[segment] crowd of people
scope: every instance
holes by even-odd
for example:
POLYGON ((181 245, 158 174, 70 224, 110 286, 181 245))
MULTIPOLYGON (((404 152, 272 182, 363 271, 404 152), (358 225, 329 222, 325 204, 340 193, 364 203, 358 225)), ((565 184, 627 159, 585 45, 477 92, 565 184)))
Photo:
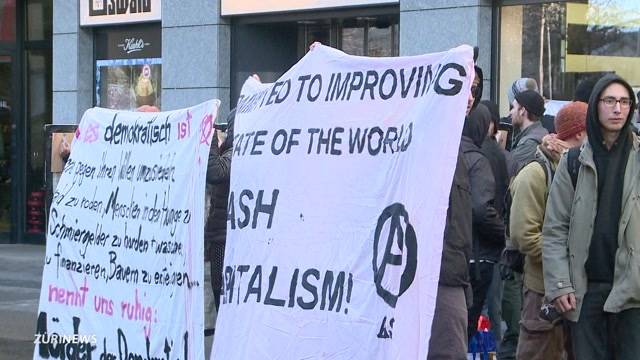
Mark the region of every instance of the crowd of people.
POLYGON ((637 359, 640 353, 640 283, 640 263, 635 251, 640 243, 640 186, 639 139, 632 121, 636 107, 636 97, 630 84, 615 74, 583 81, 578 85, 573 101, 567 103, 553 116, 545 115, 545 102, 534 79, 524 78, 515 80, 509 90, 510 111, 508 117, 500 119, 496 105, 488 101, 478 102, 482 95, 482 73, 478 68, 471 90, 457 165, 450 195, 441 271, 428 359, 466 359, 468 345, 477 330, 478 319, 484 311, 493 325, 492 333, 498 344, 497 359, 637 359))
MULTIPOLYGON (((476 332, 479 318, 484 311, 493 325, 492 332, 498 346, 498 359, 619 359, 637 359, 640 353, 640 219, 640 140, 632 123, 637 99, 630 85, 619 76, 611 75, 582 81, 578 86, 573 100, 565 105, 553 116, 545 115, 545 102, 534 78, 516 79, 508 91, 510 113, 501 119, 496 104, 482 100, 482 70, 476 66, 476 75, 472 84, 447 211, 442 260, 428 359, 467 359, 468 344, 476 332)), ((229 183, 234 111, 218 131, 218 143, 211 148, 207 178, 212 191, 207 229, 206 257, 211 263, 211 277, 216 311, 219 305, 226 226, 226 205, 229 183)))

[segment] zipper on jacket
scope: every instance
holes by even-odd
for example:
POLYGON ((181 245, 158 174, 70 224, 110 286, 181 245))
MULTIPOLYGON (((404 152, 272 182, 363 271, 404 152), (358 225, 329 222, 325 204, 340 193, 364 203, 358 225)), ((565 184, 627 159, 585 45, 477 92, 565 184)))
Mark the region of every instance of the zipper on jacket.
POLYGON ((574 259, 574 255, 571 253, 568 254, 569 266, 569 278, 571 285, 575 290, 576 286, 576 285, 574 281, 574 271, 573 267, 574 259))

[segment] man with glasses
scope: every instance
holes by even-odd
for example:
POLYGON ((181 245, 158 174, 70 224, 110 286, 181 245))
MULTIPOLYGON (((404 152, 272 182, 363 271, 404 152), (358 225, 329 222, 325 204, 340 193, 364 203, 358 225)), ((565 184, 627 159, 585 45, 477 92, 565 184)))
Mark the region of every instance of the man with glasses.
POLYGON ((580 151, 571 150, 560 161, 550 190, 543 229, 543 267, 546 298, 553 301, 554 307, 570 321, 571 335, 576 359, 637 359, 640 352, 640 252, 640 141, 629 128, 636 102, 631 86, 617 75, 607 75, 596 83, 589 101, 587 116, 587 141, 580 147, 580 151), (578 175, 574 185, 569 170, 578 168, 578 175))

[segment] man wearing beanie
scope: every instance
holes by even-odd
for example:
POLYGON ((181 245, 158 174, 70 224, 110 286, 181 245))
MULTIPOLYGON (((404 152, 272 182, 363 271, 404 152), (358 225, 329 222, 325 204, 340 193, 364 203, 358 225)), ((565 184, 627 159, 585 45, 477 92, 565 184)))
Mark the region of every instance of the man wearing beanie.
POLYGON ((524 167, 515 178, 510 188, 512 199, 509 226, 511 240, 518 250, 525 255, 523 296, 519 336, 516 355, 516 359, 563 359, 564 345, 563 329, 560 323, 553 323, 539 318, 539 312, 544 300, 545 292, 542 267, 542 252, 543 240, 542 231, 549 188, 559 160, 565 149, 579 146, 586 135, 585 131, 587 104, 579 102, 573 102, 564 106, 558 113, 555 119, 555 127, 558 131, 556 139, 549 141, 550 146, 538 146, 534 160, 524 167))
POLYGON ((571 147, 579 146, 584 138, 586 129, 586 123, 585 123, 587 108, 587 103, 576 101, 566 105, 557 113, 555 121, 555 126, 557 137, 560 141, 575 143, 576 137, 578 138, 579 142, 571 147))
POLYGON ((530 90, 538 92, 538 86, 536 80, 529 78, 522 78, 515 80, 511 87, 507 90, 507 94, 509 102, 509 104, 512 104, 515 97, 518 94, 525 91, 530 90))
MULTIPOLYGON (((521 129, 513 141, 511 152, 515 165, 516 173, 535 158, 537 149, 543 138, 548 133, 538 119, 544 114, 544 99, 536 91, 526 90, 515 95, 510 113, 514 127, 521 129)), ((523 285, 522 274, 516 271, 503 267, 508 272, 504 274, 502 313, 507 326, 499 351, 500 359, 513 359, 519 336, 519 330, 520 314, 522 306, 522 289, 523 285)), ((517 258, 517 250, 511 240, 507 236, 504 258, 517 258)), ((509 212, 510 208, 505 210, 509 212)))
POLYGON ((550 190, 543 229, 543 278, 546 297, 563 316, 568 319, 575 358, 580 360, 603 359, 629 360, 638 358, 640 346, 640 257, 636 250, 640 248, 640 202, 639 192, 640 174, 640 139, 631 131, 630 126, 636 102, 632 87, 625 80, 614 74, 605 76, 597 82, 589 100, 586 123, 587 141, 578 149, 571 149, 560 161, 550 190))
POLYGON ((544 100, 541 95, 536 92, 531 90, 527 90, 516 95, 514 99, 510 113, 512 120, 514 126, 518 127, 522 130, 515 139, 511 150, 518 169, 519 169, 531 160, 536 151, 537 146, 541 143, 542 138, 549 133, 544 129, 539 121, 545 110, 544 104, 544 100))
MULTIPOLYGON (((507 90, 507 95, 508 99, 509 109, 511 109, 516 94, 528 90, 538 91, 538 88, 536 80, 529 78, 521 78, 514 81, 511 86, 507 90)), ((513 126, 506 136, 506 149, 510 150, 512 146, 512 141, 514 136, 521 130, 513 126)), ((510 115, 500 119, 500 123, 512 124, 512 120, 510 115)))

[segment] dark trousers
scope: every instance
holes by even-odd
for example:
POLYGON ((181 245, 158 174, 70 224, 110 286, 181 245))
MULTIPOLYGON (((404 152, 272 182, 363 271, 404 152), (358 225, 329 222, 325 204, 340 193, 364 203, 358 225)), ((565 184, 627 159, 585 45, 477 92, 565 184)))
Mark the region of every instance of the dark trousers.
POLYGON ((640 308, 628 309, 616 314, 604 312, 604 305, 613 285, 606 283, 589 282, 582 306, 579 318, 577 323, 570 323, 572 343, 576 359, 583 360, 628 360, 640 358, 640 308))
POLYGON ((223 268, 224 258, 225 242, 215 238, 209 246, 209 251, 211 278, 211 284, 214 296, 216 313, 219 310, 221 293, 222 293, 223 281, 223 268))
POLYGON ((465 293, 463 287, 454 287, 439 285, 436 300, 436 304, 429 345, 429 350, 427 360, 466 360, 467 348, 468 348, 465 328, 467 327, 467 309, 465 293))
POLYGON ((522 307, 522 299, 523 277, 522 273, 513 272, 513 276, 504 280, 503 287, 502 310, 502 316, 507 326, 501 342, 499 346, 498 359, 503 360, 510 360, 515 359, 515 356, 519 334, 519 329, 520 315, 522 307))
POLYGON ((493 276, 486 300, 488 313, 491 324, 491 331, 493 334, 498 350, 502 337, 502 302, 503 282, 499 267, 496 263, 494 266, 493 276))
POLYGON ((483 308, 492 281, 493 275, 494 264, 487 262, 471 263, 469 268, 471 281, 471 285, 473 292, 473 303, 468 312, 468 318, 467 335, 469 339, 474 335, 477 330, 477 326, 478 320, 483 308))

